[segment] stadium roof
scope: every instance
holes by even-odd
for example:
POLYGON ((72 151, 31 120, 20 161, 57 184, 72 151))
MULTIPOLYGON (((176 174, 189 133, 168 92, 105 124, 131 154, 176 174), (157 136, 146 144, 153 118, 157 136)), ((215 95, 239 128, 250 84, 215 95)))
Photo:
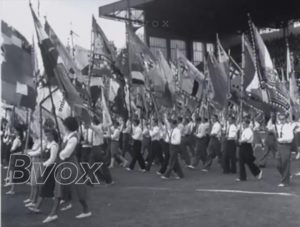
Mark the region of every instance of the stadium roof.
POLYGON ((123 0, 99 8, 99 16, 105 17, 127 9, 129 4, 132 8, 143 10, 145 13, 145 18, 147 25, 147 29, 159 31, 160 30, 167 34, 204 40, 208 40, 215 39, 215 34, 218 33, 224 35, 234 34, 244 30, 248 30, 248 21, 247 14, 250 13, 252 19, 258 27, 269 27, 276 28, 281 27, 289 21, 298 20, 300 17, 300 0, 208 0, 123 0), (167 22, 167 26, 153 26, 152 21, 157 22, 161 24, 167 22))

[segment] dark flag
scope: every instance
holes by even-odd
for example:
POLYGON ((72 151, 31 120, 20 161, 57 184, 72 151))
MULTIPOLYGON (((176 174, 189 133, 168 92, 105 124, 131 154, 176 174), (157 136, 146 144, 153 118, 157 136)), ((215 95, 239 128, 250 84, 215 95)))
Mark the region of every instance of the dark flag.
POLYGON ((87 107, 74 86, 68 76, 68 71, 65 66, 63 60, 60 56, 56 48, 48 36, 45 32, 40 22, 30 5, 32 14, 37 35, 41 52, 42 58, 44 65, 45 71, 47 75, 48 82, 51 85, 57 85, 63 93, 65 98, 70 106, 75 110, 75 114, 79 116, 86 116, 82 119, 88 122, 89 120, 88 118, 87 107))

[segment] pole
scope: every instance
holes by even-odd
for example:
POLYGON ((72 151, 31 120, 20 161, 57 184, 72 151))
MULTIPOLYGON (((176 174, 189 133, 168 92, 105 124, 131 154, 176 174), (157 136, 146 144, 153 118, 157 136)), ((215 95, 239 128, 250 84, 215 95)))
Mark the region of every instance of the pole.
MULTIPOLYGON (((92 67, 94 62, 93 60, 94 58, 94 35, 93 28, 92 26, 91 35, 91 39, 90 54, 90 58, 88 70, 88 78, 87 89, 89 96, 89 103, 92 110, 92 100, 90 87, 91 79, 92 74, 91 76, 92 67)), ((92 25, 93 27, 93 22, 92 25)))
POLYGON ((132 129, 132 114, 131 99, 132 81, 131 70, 132 72, 131 65, 131 57, 130 59, 131 54, 130 39, 128 30, 128 26, 130 26, 132 25, 131 18, 132 14, 131 13, 130 4, 129 0, 127 0, 127 6, 128 20, 126 28, 126 40, 127 44, 128 58, 128 68, 129 72, 128 79, 129 79, 128 83, 129 101, 129 114, 131 125, 131 131, 132 129))
POLYGON ((243 107, 244 91, 244 85, 245 63, 245 40, 244 33, 243 33, 241 38, 242 40, 242 65, 241 76, 241 80, 240 87, 241 91, 240 108, 240 122, 242 122, 243 114, 243 107))

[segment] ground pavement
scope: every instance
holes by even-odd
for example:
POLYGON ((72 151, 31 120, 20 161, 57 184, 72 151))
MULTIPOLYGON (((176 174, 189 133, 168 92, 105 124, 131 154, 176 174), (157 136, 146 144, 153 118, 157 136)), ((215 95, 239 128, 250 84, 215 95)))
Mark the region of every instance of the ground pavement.
MULTIPOLYGON (((72 209, 59 214, 59 219, 53 223, 40 224, 49 211, 52 203, 51 199, 47 200, 42 207, 43 214, 32 214, 24 207, 23 200, 28 197, 29 189, 28 185, 17 186, 15 196, 9 196, 4 193, 8 189, 2 187, 2 227, 43 226, 58 226, 67 227, 71 226, 86 227, 102 226, 107 227, 180 227, 184 226, 215 227, 251 227, 256 226, 261 227, 265 226, 276 227, 300 227, 300 177, 294 177, 290 187, 282 188, 277 187, 280 178, 275 168, 275 163, 273 159, 264 171, 263 178, 260 182, 248 173, 248 182, 235 182, 236 175, 225 175, 221 173, 221 169, 215 161, 210 172, 201 172, 200 169, 191 170, 184 168, 185 178, 181 180, 172 179, 168 180, 162 180, 154 173, 158 167, 154 166, 150 173, 143 173, 136 171, 129 172, 119 166, 111 171, 117 184, 110 186, 99 185, 91 188, 89 201, 93 216, 89 219, 77 220, 73 217, 81 212, 79 204, 75 202, 72 209)), ((293 161, 291 170, 295 173, 300 171, 300 161, 293 161)))

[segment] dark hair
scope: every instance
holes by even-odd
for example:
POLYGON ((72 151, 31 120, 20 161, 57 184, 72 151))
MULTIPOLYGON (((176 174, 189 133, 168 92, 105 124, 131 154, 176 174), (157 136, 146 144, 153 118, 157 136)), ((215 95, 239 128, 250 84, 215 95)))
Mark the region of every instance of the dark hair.
POLYGON ((180 115, 178 118, 179 123, 180 121, 181 123, 183 119, 180 115))
POLYGON ((138 125, 140 123, 139 119, 134 119, 133 122, 138 125))
POLYGON ((67 117, 63 122, 64 126, 70 131, 72 132, 77 131, 79 127, 78 124, 77 120, 73 117, 67 117))
POLYGON ((196 120, 198 122, 200 122, 202 120, 201 117, 197 117, 196 120))
POLYGON ((54 129, 45 129, 45 134, 48 133, 52 135, 53 136, 53 140, 56 142, 58 142, 59 138, 59 136, 56 130, 54 129))
POLYGON ((245 120, 244 118, 244 124, 245 122, 248 126, 250 123, 250 119, 246 118, 245 120))
POLYGON ((118 121, 114 120, 116 121, 113 121, 113 125, 115 126, 119 126, 120 125, 118 121))
POLYGON ((153 122, 154 124, 158 124, 158 120, 156 119, 154 119, 153 122))
POLYGON ((176 119, 172 119, 171 122, 172 124, 176 125, 177 124, 177 120, 176 119))
POLYGON ((100 123, 99 119, 95 116, 93 118, 93 123, 97 124, 96 125, 100 124, 100 123))
POLYGON ((16 132, 17 132, 21 140, 22 142, 24 138, 23 132, 20 128, 16 128, 16 132))

